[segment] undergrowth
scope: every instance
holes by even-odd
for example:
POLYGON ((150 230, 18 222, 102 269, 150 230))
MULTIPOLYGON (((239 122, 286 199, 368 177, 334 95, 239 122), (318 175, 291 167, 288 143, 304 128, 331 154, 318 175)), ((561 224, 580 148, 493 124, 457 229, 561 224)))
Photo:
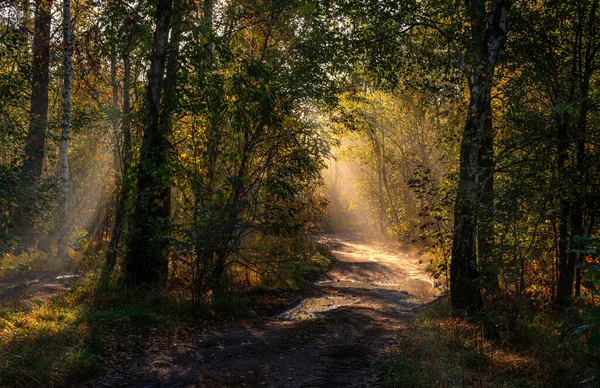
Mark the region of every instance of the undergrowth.
POLYGON ((38 273, 41 271, 55 270, 59 269, 57 265, 54 262, 52 254, 47 252, 40 251, 32 254, 26 253, 22 253, 18 255, 5 255, 0 257, 0 281, 6 281, 25 278, 38 273))
POLYGON ((447 299, 440 299, 423 307, 414 323, 402 340, 394 357, 384 366, 382 376, 384 385, 391 387, 589 387, 598 386, 598 365, 592 365, 580 340, 561 329, 561 318, 550 313, 541 313, 535 316, 522 317, 511 330, 502 331, 491 339, 483 319, 454 317, 447 299))

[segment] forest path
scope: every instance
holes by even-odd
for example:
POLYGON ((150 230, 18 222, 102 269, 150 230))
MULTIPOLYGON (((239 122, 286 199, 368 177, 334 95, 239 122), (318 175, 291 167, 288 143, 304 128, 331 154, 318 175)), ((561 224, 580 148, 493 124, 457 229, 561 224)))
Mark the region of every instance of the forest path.
POLYGON ((84 276, 82 273, 68 272, 63 272, 47 270, 38 272, 26 273, 24 275, 8 279, 0 279, 0 306, 14 308, 18 306, 22 307, 27 305, 36 300, 46 301, 57 295, 61 294, 70 290, 75 281, 84 276))
POLYGON ((175 387, 197 386, 202 387, 363 387, 376 385, 380 362, 389 356, 413 318, 415 308, 434 298, 437 293, 418 257, 400 249, 361 242, 358 235, 339 234, 322 237, 321 242, 327 244, 338 261, 323 281, 316 283, 324 295, 304 301, 296 308, 271 319, 243 321, 225 329, 216 329, 188 339, 173 338, 161 340, 163 346, 155 346, 144 351, 136 365, 94 381, 91 386, 175 387))

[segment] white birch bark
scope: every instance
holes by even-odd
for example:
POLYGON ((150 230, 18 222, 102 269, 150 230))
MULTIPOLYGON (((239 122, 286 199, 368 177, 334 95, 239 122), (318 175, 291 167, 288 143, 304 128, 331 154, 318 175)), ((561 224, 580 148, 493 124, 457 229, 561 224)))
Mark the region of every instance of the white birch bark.
POLYGON ((73 53, 70 9, 71 0, 63 0, 63 39, 64 61, 63 106, 62 131, 59 146, 59 175, 61 187, 61 194, 58 218, 59 237, 58 250, 58 260, 65 261, 68 257, 69 227, 69 155, 68 150, 70 137, 71 117, 72 74, 72 51, 73 53))

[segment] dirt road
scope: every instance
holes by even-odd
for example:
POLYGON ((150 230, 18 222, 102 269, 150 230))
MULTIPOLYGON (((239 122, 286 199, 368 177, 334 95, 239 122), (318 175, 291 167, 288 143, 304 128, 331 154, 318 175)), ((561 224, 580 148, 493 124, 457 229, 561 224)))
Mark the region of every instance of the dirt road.
POLYGON ((321 241, 328 245, 339 262, 318 285, 323 291, 322 297, 305 300, 295 308, 276 317, 239 323, 227 329, 208 333, 198 338, 184 340, 172 339, 164 347, 144 353, 137 364, 94 381, 91 386, 175 387, 199 386, 204 387, 361 387, 376 386, 380 363, 388 357, 413 317, 413 309, 432 299, 437 292, 425 272, 419 259, 399 249, 364 243, 355 235, 324 236, 321 241))
POLYGON ((75 281, 84 275, 80 273, 50 271, 44 271, 44 272, 29 274, 29 276, 24 276, 6 280, 0 280, 0 305, 4 307, 24 306, 34 300, 48 300, 57 295, 68 291, 72 286, 75 281))

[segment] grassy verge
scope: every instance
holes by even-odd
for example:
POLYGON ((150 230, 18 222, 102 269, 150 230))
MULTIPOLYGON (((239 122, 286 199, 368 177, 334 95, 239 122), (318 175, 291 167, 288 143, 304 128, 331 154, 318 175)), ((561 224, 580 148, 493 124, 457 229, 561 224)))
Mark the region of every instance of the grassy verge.
POLYGON ((102 297, 95 296, 97 277, 90 275, 70 292, 45 301, 33 300, 21 309, 0 308, 0 386, 14 387, 27 386, 62 386, 79 382, 99 371, 105 366, 103 361, 107 350, 124 352, 123 357, 132 357, 127 353, 135 350, 134 343, 139 344, 154 330, 170 329, 189 320, 187 306, 150 294, 131 294, 126 297, 107 294, 102 297))
POLYGON ((394 387, 587 387, 598 386, 594 370, 580 342, 561 332, 557 318, 542 314, 521 320, 513 330, 503 332, 493 340, 486 339, 484 324, 452 316, 449 304, 446 300, 440 300, 425 306, 401 343, 393 359, 384 366, 382 378, 385 386, 394 387))

